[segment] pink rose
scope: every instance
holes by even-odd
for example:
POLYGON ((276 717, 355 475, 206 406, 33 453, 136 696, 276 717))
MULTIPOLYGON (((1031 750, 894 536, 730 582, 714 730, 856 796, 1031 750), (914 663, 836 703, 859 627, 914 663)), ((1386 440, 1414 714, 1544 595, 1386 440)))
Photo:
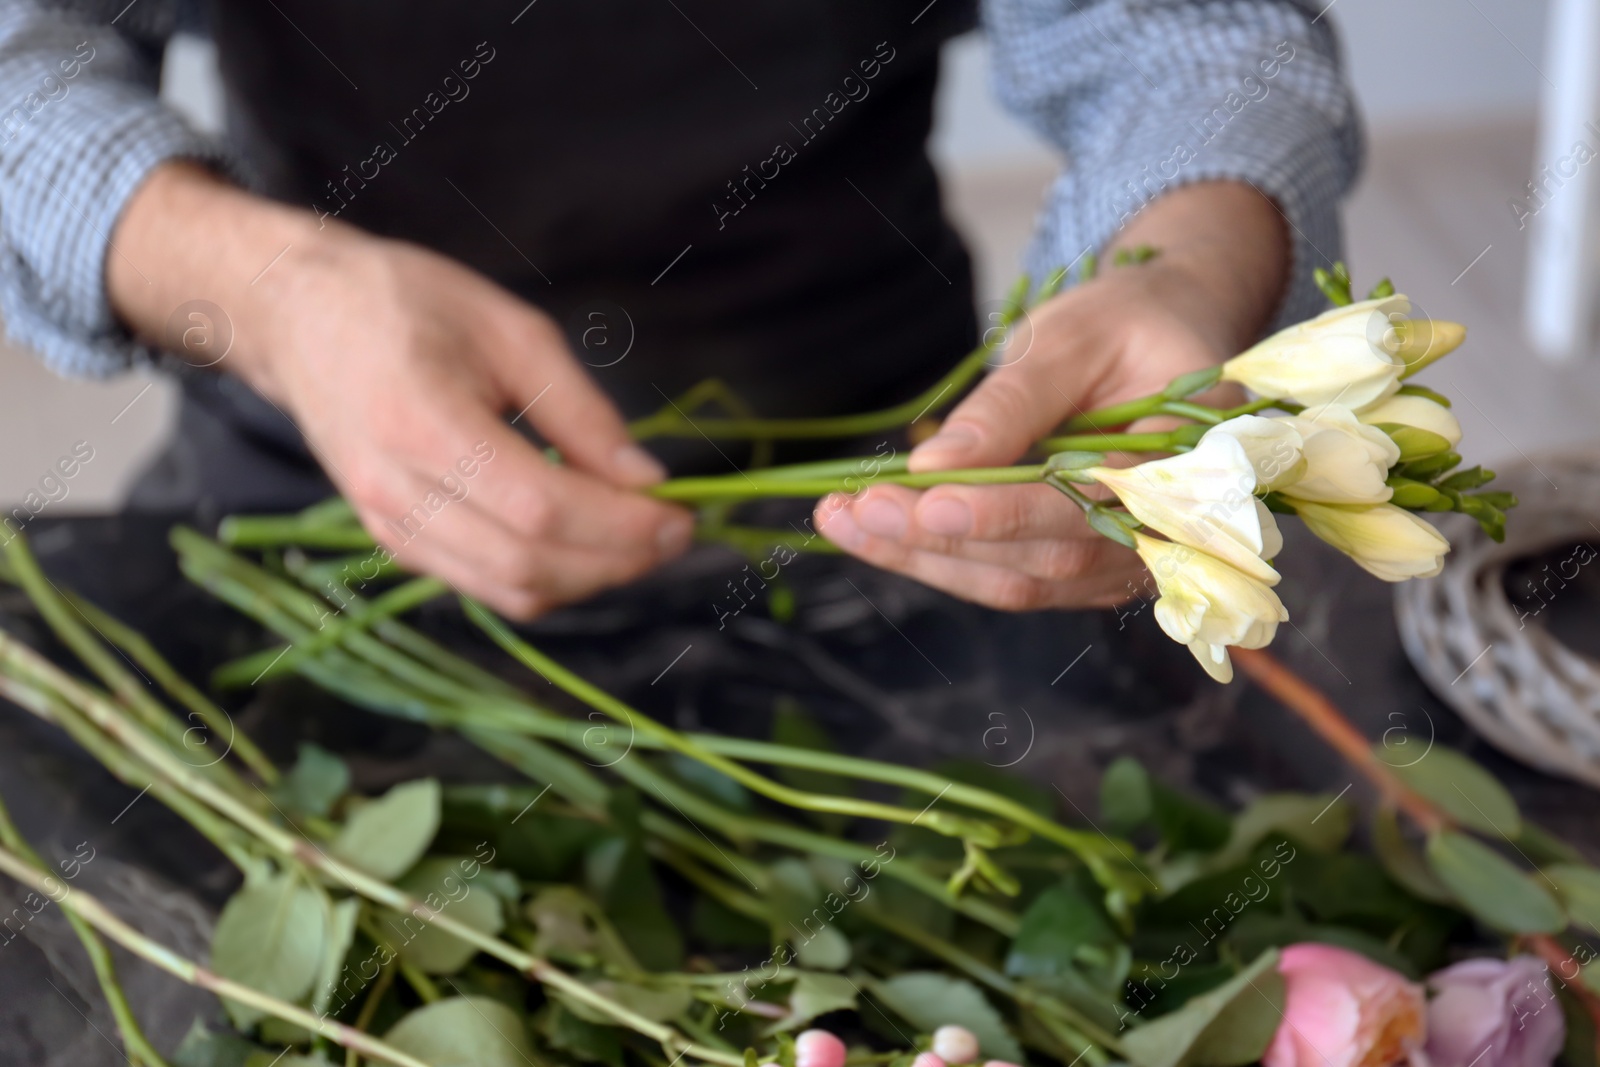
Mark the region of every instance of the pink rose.
POLYGON ((1281 949, 1278 968, 1286 980, 1287 992, 1283 1021, 1262 1061, 1264 1067, 1390 1067, 1421 1046, 1425 1035, 1425 1001, 1422 987, 1354 952, 1325 944, 1301 943, 1281 949))
POLYGON ((1428 1039, 1424 1052, 1433 1067, 1549 1067, 1565 1042, 1565 1023, 1544 963, 1528 955, 1506 960, 1487 958, 1467 960, 1434 973, 1426 983, 1435 994, 1428 1007, 1428 1039))

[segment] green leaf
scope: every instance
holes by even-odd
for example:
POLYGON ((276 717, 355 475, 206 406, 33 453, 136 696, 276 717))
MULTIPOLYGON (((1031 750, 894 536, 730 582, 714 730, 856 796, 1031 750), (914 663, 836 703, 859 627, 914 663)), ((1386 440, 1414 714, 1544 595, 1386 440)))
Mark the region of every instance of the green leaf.
POLYGON ((674 752, 666 755, 665 760, 672 775, 696 793, 734 811, 747 812, 752 809, 752 797, 745 787, 722 772, 684 754, 674 752))
POLYGON ((1572 920, 1600 933, 1600 871, 1592 867, 1573 864, 1556 864, 1542 868, 1544 877, 1554 883, 1557 892, 1572 920))
POLYGON ((1022 915, 1019 929, 1004 963, 1005 972, 1012 977, 1052 978, 1074 971, 1105 992, 1118 990, 1126 979, 1129 955, 1125 944, 1100 907, 1098 900, 1072 883, 1062 883, 1043 891, 1022 915))
POLYGON ((1433 747, 1422 758, 1409 761, 1392 748, 1379 744, 1374 751, 1407 786, 1426 797, 1462 826, 1485 834, 1513 840, 1521 833, 1521 818, 1517 806, 1507 791, 1491 773, 1458 751, 1440 746, 1433 747))
POLYGON ((1247 968, 1213 991, 1192 999, 1180 1009, 1129 1032, 1122 1040, 1124 1055, 1137 1067, 1238 1067, 1255 1062, 1264 1053, 1281 1023, 1285 991, 1284 980, 1276 969, 1278 953, 1274 950, 1263 953, 1247 968))
MULTIPOLYGON (((279 873, 249 882, 230 898, 222 910, 212 937, 211 966, 216 973, 281 999, 296 1003, 309 993, 322 964, 327 933, 325 905, 321 891, 310 886, 293 873, 279 873)), ((223 1000, 236 1029, 247 1030, 264 1016, 258 1009, 223 1000)))
POLYGON ((319 1014, 325 1013, 338 986, 346 957, 353 942, 362 901, 353 897, 332 904, 324 895, 327 904, 326 925, 327 935, 324 941, 322 963, 314 985, 310 1005, 313 1011, 319 1014))
POLYGON ((243 1067, 334 1067, 330 1061, 320 1056, 312 1056, 276 1053, 265 1051, 252 1052, 243 1067))
POLYGON ((614 1028, 588 1022, 572 1013, 559 1001, 553 1001, 536 1017, 539 1029, 553 1050, 570 1053, 577 1061, 606 1063, 612 1067, 624 1067, 620 1033, 614 1028))
POLYGON ((857 984, 847 976, 803 971, 795 980, 789 995, 789 1011, 787 1016, 766 1030, 763 1037, 777 1032, 797 1029, 819 1017, 837 1011, 857 1009, 857 984))
POLYGON ((1101 812, 1110 832, 1121 835, 1131 834, 1153 817, 1154 805, 1148 774, 1143 766, 1133 757, 1123 756, 1113 761, 1106 769, 1102 777, 1100 792, 1101 812))
POLYGON ((666 911, 657 879, 640 842, 633 837, 612 837, 591 848, 586 857, 586 877, 589 887, 629 950, 646 969, 664 971, 679 969, 685 947, 677 924, 666 911))
POLYGON ((383 1036, 383 1040, 401 1050, 426 1062, 449 1067, 523 1067, 536 1062, 522 1016, 493 998, 473 996, 441 999, 410 1012, 383 1036))
MULTIPOLYGON (((666 1022, 676 1018, 692 1005, 692 995, 684 987, 656 988, 605 979, 588 982, 594 990, 640 1015, 657 1022, 666 1022)), ((606 1026, 616 1026, 616 1020, 582 1001, 559 993, 555 995, 571 1014, 589 1023, 606 1026)))
POLYGON ((299 747, 297 761, 274 790, 279 804, 291 811, 318 816, 327 816, 335 803, 349 789, 350 773, 344 761, 321 747, 309 742, 302 742, 299 747))
POLYGON ((252 1054, 262 1051, 259 1046, 236 1034, 224 1031, 211 1031, 197 1018, 172 1057, 173 1067, 245 1067, 252 1054))
POLYGON ((1136 547, 1132 535, 1127 525, 1113 511, 1101 506, 1089 507, 1085 512, 1086 519, 1091 528, 1102 535, 1130 549, 1136 547))
POLYGON ((1260 843, 1276 833, 1316 852, 1331 852, 1340 848, 1349 837, 1355 813, 1351 805, 1330 794, 1279 793, 1259 796, 1234 818, 1229 838, 1225 846, 1208 860, 1207 870, 1218 870, 1245 862, 1260 843))
POLYGON ((1454 899, 1450 892, 1433 873, 1421 855, 1410 846, 1403 837, 1396 812, 1391 808, 1380 808, 1374 814, 1372 828, 1372 840, 1374 852, 1387 874, 1404 889, 1420 899, 1433 903, 1452 904, 1454 899))
POLYGON ((1163 840, 1173 852, 1190 851, 1208 852, 1223 846, 1228 840, 1232 831, 1231 822, 1226 814, 1212 804, 1152 780, 1151 785, 1155 822, 1163 840))
POLYGON ((931 1032, 941 1026, 951 1024, 964 1026, 977 1037, 984 1056, 1016 1064, 1022 1063, 1022 1050, 999 1013, 972 982, 936 972, 908 971, 872 985, 885 1005, 921 1032, 931 1032))
POLYGON ((1427 844, 1426 855, 1430 868, 1466 910, 1488 926, 1510 933, 1557 933, 1566 927, 1566 918, 1559 903, 1545 888, 1488 846, 1466 835, 1450 831, 1441 831, 1431 836, 1427 844))
POLYGON ((380 798, 361 805, 350 816, 329 848, 334 855, 370 874, 386 880, 393 880, 405 872, 420 858, 434 838, 440 822, 441 796, 439 782, 430 778, 397 785, 380 798))
POLYGON ((847 899, 833 892, 825 894, 808 864, 790 856, 773 863, 768 870, 771 883, 769 890, 775 917, 773 936, 775 942, 788 941, 793 944, 799 964, 809 969, 832 971, 847 967, 851 958, 851 943, 834 924, 834 920, 847 904, 847 899))
MULTIPOLYGON (((504 928, 504 911, 501 899, 492 889, 486 870, 473 858, 429 856, 418 862, 396 886, 422 903, 487 935, 496 935, 504 928)), ((479 949, 419 917, 389 912, 386 919, 387 933, 399 937, 398 950, 401 959, 430 974, 449 975, 461 970, 479 949)))

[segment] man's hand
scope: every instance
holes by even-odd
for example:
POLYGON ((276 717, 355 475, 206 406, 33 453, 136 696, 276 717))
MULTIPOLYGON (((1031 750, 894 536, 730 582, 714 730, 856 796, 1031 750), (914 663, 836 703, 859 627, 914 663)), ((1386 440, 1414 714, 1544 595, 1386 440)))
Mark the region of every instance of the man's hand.
MULTIPOLYGON (((1268 322, 1283 290, 1290 260, 1286 229, 1276 206, 1249 186, 1218 182, 1185 186, 1153 204, 1126 226, 1106 254, 1148 243, 1159 253, 1144 265, 1103 269, 1099 277, 1036 308, 1012 336, 1014 354, 949 415, 938 435, 913 450, 909 463, 913 472, 1012 464, 1064 420, 1089 410, 1158 391, 1177 375, 1218 363, 1245 347, 1268 322)), ((1142 569, 1136 555, 1090 530, 1080 510, 1049 486, 942 486, 922 492, 885 484, 850 497, 836 494, 818 503, 815 518, 819 530, 850 554, 968 600, 1006 610, 1107 606, 1129 598, 1142 569)))
POLYGON ((211 300, 231 318, 234 346, 216 369, 237 373, 294 418, 320 462, 355 507, 367 529, 407 567, 432 574, 520 619, 628 581, 687 548, 693 534, 690 514, 633 492, 663 477, 659 464, 630 441, 620 416, 571 355, 558 328, 547 317, 467 268, 417 246, 385 240, 247 195, 188 165, 170 164, 158 170, 133 199, 117 229, 106 273, 115 308, 138 332, 161 341, 171 311, 192 298, 211 300), (503 420, 517 414, 563 453, 564 465, 553 465, 503 420))

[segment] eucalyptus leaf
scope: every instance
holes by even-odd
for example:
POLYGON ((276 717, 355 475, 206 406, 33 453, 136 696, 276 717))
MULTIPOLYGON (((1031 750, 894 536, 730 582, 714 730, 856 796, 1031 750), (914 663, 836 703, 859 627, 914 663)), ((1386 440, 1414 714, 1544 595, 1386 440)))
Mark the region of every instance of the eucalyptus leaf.
POLYGON ((764 1036, 778 1032, 798 1029, 817 1018, 835 1011, 853 1010, 857 1008, 857 985, 851 978, 842 975, 810 972, 802 972, 795 980, 789 994, 789 1011, 786 1017, 769 1027, 764 1036))
POLYGON ((370 874, 386 880, 398 878, 415 864, 433 840, 440 822, 441 796, 439 782, 430 778, 399 784, 381 797, 361 805, 352 813, 329 848, 334 855, 370 874))
POLYGON ((1397 749, 1381 745, 1375 746, 1376 753, 1407 786, 1430 800, 1461 825, 1484 834, 1514 840, 1521 832, 1521 817, 1515 802, 1505 788, 1492 774, 1460 752, 1436 745, 1421 758, 1408 763, 1397 755, 1397 749))
POLYGON ((349 789, 350 771, 342 759, 311 742, 302 742, 299 747, 297 760, 274 790, 279 803, 291 811, 318 816, 327 816, 334 805, 349 789))
MULTIPOLYGON (((772 723, 771 740, 779 744, 819 752, 833 752, 838 750, 830 736, 794 697, 782 696, 776 702, 772 723)), ((816 769, 782 766, 775 766, 773 772, 778 779, 793 788, 827 795, 851 796, 857 793, 856 783, 847 777, 816 769)), ((849 818, 838 813, 808 813, 816 821, 836 831, 848 824, 849 818)))
POLYGON ((536 1062, 522 1016, 502 1003, 489 997, 471 996, 441 999, 410 1012, 384 1034, 383 1040, 404 1052, 438 1067, 523 1067, 536 1062))
POLYGON ((1556 864, 1543 867, 1543 876, 1554 884, 1571 920, 1600 933, 1600 871, 1592 867, 1573 864, 1556 864))
POLYGON ((647 970, 678 970, 684 954, 683 940, 677 924, 667 912, 663 903, 659 884, 641 843, 634 837, 612 837, 591 848, 586 857, 586 876, 591 890, 630 952, 647 970))
MULTIPOLYGON (((505 927, 503 902, 492 886, 485 870, 475 860, 456 857, 428 856, 416 864, 396 886, 427 906, 488 935, 496 935, 505 927)), ((415 915, 401 915, 391 912, 387 918, 388 932, 397 935, 399 958, 429 974, 447 975, 457 973, 479 949, 415 915)))
POLYGON ((1316 852, 1332 852, 1341 847, 1349 837, 1355 814, 1353 806, 1330 794, 1277 793, 1260 796, 1251 801, 1244 810, 1234 817, 1228 842, 1209 859, 1208 869, 1213 870, 1234 866, 1245 861, 1260 842, 1277 833, 1316 852))
POLYGON ((1552 894, 1505 858, 1479 841, 1458 832, 1440 831, 1430 837, 1425 851, 1429 867, 1466 910, 1488 926, 1510 933, 1556 933, 1566 927, 1566 915, 1552 894))
POLYGON ((557 1051, 568 1053, 579 1061, 604 1063, 612 1067, 623 1067, 623 1056, 620 1034, 615 1028, 588 1022, 569 1011, 560 1001, 552 1001, 537 1017, 539 1029, 551 1047, 557 1051))
MULTIPOLYGON (((602 979, 588 983, 599 993, 644 1017, 657 1022, 667 1022, 677 1018, 693 1004, 691 993, 682 987, 654 988, 631 983, 602 979)), ((566 996, 561 996, 562 1003, 576 1016, 588 1022, 608 1026, 616 1026, 614 1020, 586 1003, 566 996)))
POLYGON ((352 897, 335 903, 329 902, 326 918, 327 935, 324 940, 322 964, 314 984, 310 1006, 315 1013, 324 1014, 331 1002, 343 971, 345 959, 353 942, 361 907, 360 899, 352 897))
POLYGON ((1015 1064, 1022 1062, 1022 1050, 999 1013, 971 981, 935 972, 907 971, 883 981, 874 982, 873 987, 887 1007, 921 1032, 931 1032, 941 1026, 951 1024, 964 1026, 975 1035, 985 1056, 1015 1064))
POLYGON ((767 869, 771 883, 769 892, 775 917, 773 941, 788 941, 793 945, 800 966, 816 970, 841 970, 851 962, 851 943, 833 923, 849 900, 836 892, 823 890, 809 865, 801 859, 789 857, 776 861, 767 869))
POLYGON ((1122 756, 1113 761, 1103 773, 1100 789, 1100 811, 1111 833, 1123 835, 1131 834, 1151 818, 1154 810, 1148 773, 1135 758, 1122 756))
POLYGON ((1420 899, 1435 903, 1449 904, 1455 901, 1450 892, 1433 873, 1421 855, 1403 837, 1396 812, 1391 808, 1381 808, 1374 812, 1371 835, 1374 852, 1388 875, 1399 885, 1420 899))
POLYGON ((1278 952, 1271 949, 1220 987, 1190 1000, 1181 1008, 1127 1033, 1122 1040, 1124 1054, 1135 1067, 1237 1067, 1257 1061, 1270 1043, 1282 1021, 1285 987, 1283 978, 1276 968, 1278 952))
POLYGON ((265 1051, 252 1052, 245 1062, 244 1067, 333 1067, 332 1062, 320 1056, 277 1053, 265 1051))
POLYGON ((1128 953, 1121 937, 1103 912, 1098 897, 1067 881, 1043 891, 1024 912, 1003 967, 1011 977, 1056 978, 1069 971, 1080 975, 1105 992, 1119 989, 1127 977, 1128 953))
POLYGON ((197 1018, 172 1056, 172 1067, 245 1067, 252 1054, 263 1051, 259 1046, 236 1034, 225 1031, 211 1031, 197 1018))
MULTIPOLYGON (((248 881, 223 907, 212 936, 211 967, 216 973, 283 1000, 298 1002, 308 994, 322 966, 327 935, 324 895, 290 871, 248 881)), ((255 1008, 224 1000, 230 1018, 238 1029, 247 1030, 264 1016, 255 1008)))

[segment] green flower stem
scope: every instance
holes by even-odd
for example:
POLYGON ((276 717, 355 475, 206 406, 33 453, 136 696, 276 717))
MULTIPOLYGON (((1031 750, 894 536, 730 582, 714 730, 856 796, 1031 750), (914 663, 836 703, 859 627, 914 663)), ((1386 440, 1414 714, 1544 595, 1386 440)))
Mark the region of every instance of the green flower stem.
POLYGON ((834 492, 855 493, 865 486, 888 483, 922 489, 943 484, 989 485, 1018 484, 1040 481, 1045 469, 1037 465, 1016 466, 913 473, 884 473, 874 476, 859 476, 808 478, 771 477, 769 470, 742 474, 672 479, 652 487, 648 492, 659 499, 682 502, 776 498, 818 498, 834 492))
POLYGON ((222 666, 212 674, 213 683, 224 688, 253 685, 264 679, 289 673, 301 657, 317 654, 342 642, 345 634, 354 628, 366 628, 380 620, 400 615, 449 592, 451 587, 433 576, 413 579, 329 621, 311 641, 290 647, 266 650, 222 666))
MULTIPOLYGON (((146 1037, 117 978, 114 962, 106 946, 94 929, 74 911, 63 909, 63 914, 88 955, 99 986, 113 1015, 129 1064, 133 1067, 167 1067, 166 1062, 146 1037)), ((11 850, 22 861, 41 871, 48 871, 48 867, 22 836, 12 819, 4 800, 0 798, 0 845, 11 850)))
MULTIPOLYGON (((300 669, 316 683, 358 705, 460 730, 467 739, 537 780, 547 782, 580 807, 604 814, 606 789, 587 769, 531 739, 507 731, 506 716, 516 712, 516 728, 581 747, 581 733, 575 736, 574 721, 523 702, 512 703, 464 690, 460 695, 470 708, 456 707, 398 686, 377 667, 334 650, 303 662, 300 669)), ((301 596, 298 615, 314 621, 322 610, 313 596, 284 583, 191 531, 174 531, 174 542, 180 549, 180 563, 191 579, 290 640, 305 639, 311 630, 271 596, 275 592, 290 602, 301 596)), ((610 770, 657 797, 668 796, 684 813, 734 840, 760 841, 801 852, 834 856, 858 864, 876 859, 874 852, 848 841, 788 825, 735 815, 654 771, 641 760, 621 759, 610 770)), ((954 899, 940 880, 904 863, 885 867, 895 878, 988 926, 1014 936, 1017 918, 984 900, 966 896, 954 899)), ((703 858, 712 863, 734 862, 692 832, 663 816, 646 813, 643 828, 689 850, 704 849, 703 858)))
POLYGON ((123 783, 134 788, 145 789, 187 821, 209 840, 242 872, 249 872, 257 863, 235 828, 152 772, 146 764, 132 756, 87 722, 65 698, 49 689, 0 672, 0 695, 44 721, 61 728, 123 783))
POLYGON ((322 589, 356 580, 364 587, 367 582, 399 577, 406 573, 396 559, 387 552, 377 553, 375 543, 368 546, 369 550, 331 558, 286 560, 286 568, 308 587, 322 589))
MULTIPOLYGON (((229 736, 232 742, 232 752, 264 782, 271 784, 279 778, 277 769, 248 736, 235 729, 229 716, 172 667, 142 634, 72 591, 56 587, 67 603, 107 640, 121 650, 172 697, 185 707, 218 737, 229 736)), ((16 571, 0 558, 0 579, 21 586, 16 571)))
MULTIPOLYGON (((138 932, 83 890, 73 890, 56 901, 63 911, 74 915, 113 942, 186 983, 256 1009, 320 1035, 367 1058, 402 1067, 426 1067, 430 1065, 356 1029, 215 974, 138 932)), ((61 887, 51 876, 35 868, 8 848, 0 847, 0 871, 48 897, 61 887)))
MULTIPOLYGON (((1144 883, 1124 858, 1135 850, 1095 834, 1073 830, 1003 796, 915 768, 760 741, 706 734, 684 735, 693 744, 722 757, 828 772, 912 789, 1008 820, 1032 831, 1079 855, 1105 884, 1137 897, 1144 883)), ((308 630, 280 611, 267 610, 273 592, 287 599, 304 598, 297 611, 301 618, 317 619, 322 609, 314 598, 195 534, 178 540, 186 572, 222 598, 290 640, 301 639, 308 630), (231 576, 260 579, 256 594, 221 583, 219 575, 224 566, 231 576), (216 568, 203 573, 191 566, 203 557, 216 568)), ((571 744, 574 734, 574 721, 536 706, 495 676, 486 676, 497 688, 492 694, 463 688, 445 691, 445 697, 473 705, 485 715, 498 708, 503 717, 485 729, 520 731, 571 744)), ((318 669, 313 680, 363 706, 392 710, 353 691, 350 682, 360 669, 344 662, 336 670, 318 669)), ((441 667, 463 660, 396 622, 394 631, 412 635, 416 648, 434 657, 441 667)), ((635 729, 632 743, 641 748, 669 748, 660 737, 635 729)), ((604 801, 595 799, 598 782, 588 788, 586 803, 604 808, 604 801)), ((411 701, 420 716, 443 713, 411 701)), ((383 700, 405 704, 406 698, 392 691, 383 700)), ((504 737, 492 742, 503 747, 504 737)))
MULTIPOLYGON (((692 418, 693 407, 682 404, 669 404, 650 416, 632 422, 629 433, 640 440, 663 436, 701 436, 713 439, 744 438, 771 440, 789 440, 854 437, 901 428, 923 415, 959 398, 965 388, 982 373, 990 358, 1024 308, 1026 279, 1021 288, 1013 291, 999 323, 984 334, 984 341, 924 392, 904 402, 882 410, 843 416, 815 418, 692 418)), ((1040 294, 1049 293, 1049 282, 1040 294)))
MULTIPOLYGON (((5 544, 4 551, 12 575, 53 631, 142 723, 162 737, 178 751, 184 751, 189 729, 164 706, 84 624, 84 617, 69 605, 59 590, 41 570, 25 536, 18 533, 5 544)), ((248 788, 220 758, 200 764, 207 775, 238 796, 248 796, 248 788)), ((232 724, 223 716, 219 726, 225 726, 232 732, 232 724)), ((218 733, 219 741, 226 735, 218 733)))
POLYGON ((572 696, 640 734, 653 737, 667 747, 716 770, 754 792, 785 805, 803 810, 834 813, 907 824, 920 824, 947 836, 969 839, 984 847, 997 847, 1003 838, 995 826, 931 807, 922 811, 866 800, 824 795, 796 789, 768 778, 711 751, 631 707, 560 664, 511 632, 499 618, 469 597, 460 598, 467 616, 514 658, 572 696))
POLYGON ((232 547, 262 548, 293 544, 332 550, 350 550, 371 549, 376 543, 360 524, 331 525, 324 523, 308 523, 298 515, 284 516, 231 516, 223 520, 218 529, 219 540, 232 547))
MULTIPOLYGON (((742 1067, 741 1060, 689 1043, 669 1027, 654 1022, 599 993, 551 963, 481 931, 332 856, 265 817, 177 759, 113 703, 84 688, 25 645, 0 632, 0 672, 56 690, 78 707, 97 728, 123 745, 185 792, 241 827, 287 861, 305 865, 334 884, 341 885, 377 904, 418 917, 545 985, 550 986, 673 1051, 733 1067, 742 1067)), ((227 993, 245 1004, 253 1001, 227 993)))
POLYGON ((779 547, 821 554, 842 554, 842 550, 819 534, 792 529, 763 528, 733 525, 715 527, 699 527, 696 532, 696 539, 703 543, 723 544, 746 555, 758 556, 779 547))
POLYGON ((1122 452, 1151 452, 1172 451, 1176 443, 1174 432, 1118 433, 1096 432, 1053 437, 1041 441, 1036 447, 1038 451, 1047 454, 1066 451, 1122 452))
POLYGON ((1052 1014, 1066 1024, 1065 1032, 1071 1034, 1070 1049, 1092 1063, 1103 1064, 1109 1061, 1101 1049, 1121 1052, 1117 1039, 1081 1013, 1057 998, 1034 993, 1020 986, 1002 973, 966 951, 929 933, 917 924, 904 921, 874 906, 863 910, 868 919, 885 930, 928 952, 982 984, 1022 1006, 1043 1014, 1052 1014))

